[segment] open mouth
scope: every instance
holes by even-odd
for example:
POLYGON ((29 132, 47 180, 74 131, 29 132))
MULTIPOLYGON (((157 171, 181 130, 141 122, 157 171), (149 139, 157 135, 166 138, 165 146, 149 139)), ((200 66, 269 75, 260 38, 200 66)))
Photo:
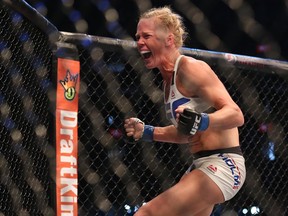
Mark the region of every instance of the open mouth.
POLYGON ((144 59, 147 59, 151 57, 152 53, 149 51, 142 51, 141 54, 144 59))

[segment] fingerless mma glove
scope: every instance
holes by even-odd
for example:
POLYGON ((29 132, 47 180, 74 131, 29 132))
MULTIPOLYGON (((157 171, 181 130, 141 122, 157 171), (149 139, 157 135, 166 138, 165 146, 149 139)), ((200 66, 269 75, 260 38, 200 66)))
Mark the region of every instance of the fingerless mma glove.
POLYGON ((189 108, 186 108, 180 115, 177 129, 183 134, 188 135, 195 135, 197 131, 203 131, 207 129, 209 125, 209 117, 207 113, 202 113, 200 114, 196 112, 189 108))

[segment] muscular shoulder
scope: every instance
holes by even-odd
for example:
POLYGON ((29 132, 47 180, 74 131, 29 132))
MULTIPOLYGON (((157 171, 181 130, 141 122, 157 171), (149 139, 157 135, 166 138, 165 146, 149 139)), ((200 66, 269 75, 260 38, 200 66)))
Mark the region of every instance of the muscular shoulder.
POLYGON ((181 83, 185 86, 189 85, 189 86, 193 85, 194 86, 200 85, 205 83, 209 80, 216 76, 212 69, 211 68, 206 62, 192 58, 193 57, 184 56, 181 60, 179 65, 178 72, 178 78, 181 83))
POLYGON ((181 60, 179 67, 179 71, 186 74, 189 73, 193 73, 194 75, 203 73, 212 72, 212 71, 209 65, 205 62, 201 60, 198 60, 194 58, 188 56, 184 56, 181 60))

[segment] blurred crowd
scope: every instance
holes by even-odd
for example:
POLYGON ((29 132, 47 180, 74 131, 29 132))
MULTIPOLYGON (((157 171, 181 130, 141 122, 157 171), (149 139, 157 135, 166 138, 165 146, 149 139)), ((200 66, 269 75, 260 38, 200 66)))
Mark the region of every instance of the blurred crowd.
POLYGON ((84 33, 86 34, 123 39, 135 39, 134 36, 139 15, 144 11, 152 7, 159 7, 168 5, 183 17, 190 37, 186 41, 185 46, 191 48, 219 51, 282 60, 288 60, 288 0, 282 0, 195 0, 120 0, 87 0, 83 1, 77 0, 26 0, 61 31, 84 33))

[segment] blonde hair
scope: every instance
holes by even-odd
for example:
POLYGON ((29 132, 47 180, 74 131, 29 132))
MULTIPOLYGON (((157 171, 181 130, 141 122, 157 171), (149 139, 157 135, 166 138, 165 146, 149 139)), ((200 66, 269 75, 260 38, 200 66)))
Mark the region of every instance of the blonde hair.
POLYGON ((169 6, 166 6, 158 8, 153 8, 144 13, 140 16, 140 19, 150 18, 157 17, 159 21, 159 25, 165 29, 166 30, 171 32, 174 36, 174 40, 175 44, 178 48, 182 46, 186 38, 187 34, 185 30, 185 26, 184 26, 182 17, 179 15, 173 12, 172 11, 169 6))

